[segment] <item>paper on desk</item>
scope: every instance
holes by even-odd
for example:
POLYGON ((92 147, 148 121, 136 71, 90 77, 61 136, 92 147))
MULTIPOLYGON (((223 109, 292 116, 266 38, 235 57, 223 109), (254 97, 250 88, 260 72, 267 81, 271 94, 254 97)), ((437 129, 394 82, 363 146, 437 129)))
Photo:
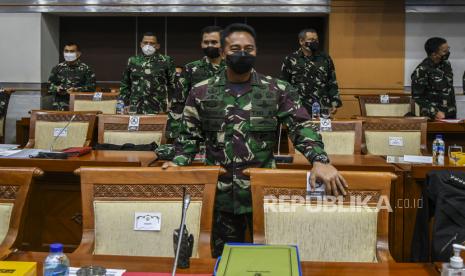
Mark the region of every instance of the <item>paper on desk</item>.
POLYGON ((8 156, 12 155, 21 151, 22 150, 4 150, 0 149, 0 156, 8 156))
POLYGON ((10 150, 18 148, 20 146, 17 144, 0 144, 0 151, 6 150, 10 150))
MULTIPOLYGON (((108 269, 107 267, 106 272, 106 276, 122 276, 126 271, 127 270, 121 269, 108 269)), ((79 267, 70 267, 69 270, 69 276, 76 276, 77 271, 81 268, 79 267)))
POLYGON ((465 119, 438 119, 437 121, 448 123, 460 123, 464 121, 465 119))
MULTIPOLYGON (((169 273, 165 273, 149 272, 126 272, 122 275, 125 276, 170 276, 173 274, 169 273)), ((176 273, 176 275, 181 276, 212 276, 212 273, 208 274, 186 274, 176 273)))
POLYGON ((432 164, 432 156, 422 156, 408 155, 404 155, 404 158, 403 158, 405 162, 414 163, 421 163, 432 164))
POLYGON ((386 162, 389 163, 398 163, 402 164, 417 163, 421 163, 432 164, 432 157, 430 156, 421 156, 409 155, 405 155, 403 156, 386 156, 386 162))

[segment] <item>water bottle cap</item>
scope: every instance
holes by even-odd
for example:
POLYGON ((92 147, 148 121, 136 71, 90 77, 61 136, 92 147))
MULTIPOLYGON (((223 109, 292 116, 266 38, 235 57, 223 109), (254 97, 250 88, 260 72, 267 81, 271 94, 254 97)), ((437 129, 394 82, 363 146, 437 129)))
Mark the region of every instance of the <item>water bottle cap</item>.
POLYGON ((439 139, 437 138, 442 139, 443 137, 443 135, 441 134, 436 134, 436 138, 439 139))
POLYGON ((52 243, 54 244, 50 244, 50 252, 55 253, 63 252, 63 245, 60 243, 52 243))

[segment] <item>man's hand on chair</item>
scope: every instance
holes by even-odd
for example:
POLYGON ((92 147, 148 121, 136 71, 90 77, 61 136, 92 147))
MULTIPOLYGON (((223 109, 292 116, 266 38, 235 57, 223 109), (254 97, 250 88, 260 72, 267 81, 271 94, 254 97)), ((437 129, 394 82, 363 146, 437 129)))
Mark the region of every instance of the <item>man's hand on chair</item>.
POLYGON ((339 196, 340 194, 345 195, 347 194, 346 189, 347 191, 348 186, 346 181, 338 171, 335 167, 330 164, 326 164, 318 162, 314 162, 313 165, 310 182, 311 188, 313 191, 315 188, 315 184, 317 180, 321 181, 325 184, 326 194, 329 195, 331 194, 335 196, 339 196))

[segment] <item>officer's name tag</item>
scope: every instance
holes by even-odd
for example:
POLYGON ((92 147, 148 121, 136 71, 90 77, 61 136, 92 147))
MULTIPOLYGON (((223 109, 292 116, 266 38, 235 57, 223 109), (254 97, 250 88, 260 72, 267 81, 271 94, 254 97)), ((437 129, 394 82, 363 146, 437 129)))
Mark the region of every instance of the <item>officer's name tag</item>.
POLYGON ((160 231, 161 229, 161 213, 157 212, 149 212, 151 213, 143 212, 135 212, 134 226, 134 230, 139 231, 160 231))
POLYGON ((139 129, 140 117, 138 116, 130 116, 129 119, 128 127, 128 131, 137 131, 139 129))
POLYGON ((403 137, 389 137, 389 145, 392 146, 398 146, 400 147, 404 146, 403 139, 403 137))
POLYGON ((330 129, 331 127, 331 119, 329 118, 320 118, 320 129, 330 129))
POLYGON ((95 92, 93 96, 93 101, 101 101, 103 96, 103 93, 101 92, 95 92))
POLYGON ((388 104, 389 102, 389 95, 380 95, 380 103, 384 104, 388 104))
POLYGON ((68 131, 68 129, 66 128, 54 128, 53 137, 57 137, 58 136, 63 137, 67 137, 68 131))

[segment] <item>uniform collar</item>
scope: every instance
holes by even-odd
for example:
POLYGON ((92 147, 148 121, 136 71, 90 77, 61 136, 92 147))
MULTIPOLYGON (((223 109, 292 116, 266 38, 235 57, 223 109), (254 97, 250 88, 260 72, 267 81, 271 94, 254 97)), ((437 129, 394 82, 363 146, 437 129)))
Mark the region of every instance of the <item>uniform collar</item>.
POLYGON ((305 58, 311 58, 320 56, 321 54, 319 53, 322 53, 318 50, 314 52, 313 53, 311 56, 305 56, 304 52, 303 52, 302 48, 299 48, 295 53, 299 56, 305 58))
POLYGON ((65 63, 64 61, 65 66, 70 67, 76 67, 80 66, 81 62, 80 59, 77 59, 75 63, 71 64, 65 61, 65 63))
POLYGON ((150 60, 155 60, 159 58, 160 54, 159 52, 156 52, 152 55, 148 56, 142 53, 140 53, 140 55, 143 59, 150 60))
POLYGON ((447 62, 445 61, 441 61, 438 63, 434 63, 432 59, 430 57, 426 57, 428 58, 425 58, 424 62, 428 65, 432 67, 439 67, 445 64, 447 62))
MULTIPOLYGON (((226 70, 223 70, 221 73, 216 76, 213 85, 216 86, 225 86, 227 77, 226 74, 226 70)), ((262 85, 259 75, 255 70, 256 69, 252 69, 250 81, 250 84, 253 86, 258 86, 262 85)))
POLYGON ((212 64, 208 58, 209 57, 205 56, 202 58, 202 62, 207 65, 210 66, 220 68, 224 66, 225 65, 225 61, 222 59, 220 63, 221 64, 215 65, 217 64, 212 64))

